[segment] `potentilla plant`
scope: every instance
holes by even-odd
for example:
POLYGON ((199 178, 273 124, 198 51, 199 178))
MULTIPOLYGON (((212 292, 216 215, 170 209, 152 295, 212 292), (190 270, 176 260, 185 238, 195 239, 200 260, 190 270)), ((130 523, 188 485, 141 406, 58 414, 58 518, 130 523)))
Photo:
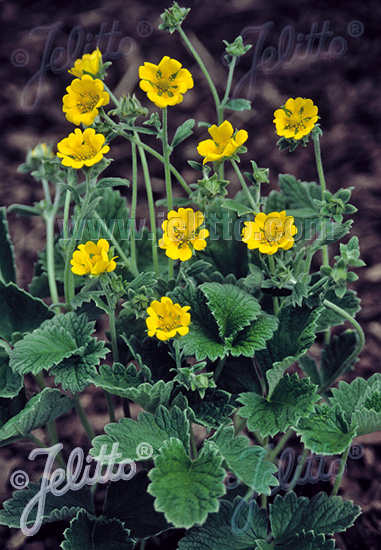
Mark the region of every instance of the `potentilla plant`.
POLYGON ((282 107, 275 106, 274 121, 280 149, 294 151, 299 144, 309 147, 316 160, 318 182, 303 182, 288 174, 279 175, 278 190, 263 195, 262 187, 270 173, 253 162, 241 172, 240 157, 252 141, 245 128, 234 129, 228 115, 251 108, 249 100, 230 97, 236 61, 251 48, 239 37, 225 47, 229 69, 225 92, 221 99, 203 62, 182 27, 189 10, 175 4, 162 15, 161 29, 179 33, 210 87, 216 109, 199 144, 193 138, 194 119, 186 120, 174 131, 170 115, 194 89, 193 75, 178 59, 153 57, 139 68, 141 95, 117 98, 106 85, 106 68, 99 49, 78 59, 69 73, 74 77, 63 98, 63 114, 75 127, 55 147, 37 144, 19 170, 43 185, 44 200, 33 205, 14 205, 8 209, 21 215, 41 216, 46 224, 46 248, 40 254, 28 292, 18 288, 4 207, 1 211, 2 252, 0 256, 1 438, 2 446, 28 438, 47 459, 44 478, 15 493, 0 512, 0 522, 32 536, 43 523, 68 520, 61 549, 144 549, 147 540, 167 530, 183 529, 178 550, 261 549, 326 550, 336 548, 332 536, 351 526, 361 509, 337 496, 353 439, 381 428, 381 374, 336 384, 340 377, 354 367, 365 341, 363 331, 354 317, 361 307, 355 293, 346 286, 357 278, 350 268, 362 266, 357 236, 347 238, 356 208, 350 204, 351 188, 327 191, 320 151, 321 130, 317 107, 310 98, 288 98, 282 107), (298 477, 316 455, 336 458, 336 469, 326 478, 326 491, 309 498, 294 493, 298 477), (83 426, 90 451, 85 471, 83 450, 62 449, 55 421, 74 407, 83 426), (110 421, 96 437, 79 397, 93 385, 103 390, 110 421), (123 137, 132 151, 132 181, 101 174, 110 166, 114 139, 123 137), (283 486, 279 470, 288 439, 297 434, 304 448, 291 482, 283 486), (148 163, 152 157, 162 162, 166 214, 159 228, 148 163), (170 155, 186 138, 195 148, 190 163, 198 183, 187 183, 170 155), (136 229, 138 186, 145 184, 151 228, 136 229), (230 164, 242 190, 230 198, 224 168, 230 164), (109 320, 105 340, 96 336, 96 320, 103 316, 109 320), (94 493, 108 484, 102 511, 94 505, 94 493), (321 358, 309 351, 320 333, 321 358), (144 141, 147 134, 156 137, 161 145, 154 149, 144 141), (143 409, 135 419, 130 416, 131 401, 143 409), (132 188, 131 208, 119 189, 132 188), (332 256, 329 246, 342 240, 339 254, 332 256), (114 407, 122 402, 124 416, 116 420, 114 407), (185 192, 180 200, 171 195, 175 185, 185 192), (47 426, 46 439, 37 439, 36 430, 47 426), (345 323, 350 327, 331 335, 331 328, 345 323), (39 390, 31 396, 33 376, 39 390), (58 219, 62 231, 55 235, 58 219), (59 468, 52 473, 53 459, 59 468), (144 178, 138 179, 139 165, 144 178))

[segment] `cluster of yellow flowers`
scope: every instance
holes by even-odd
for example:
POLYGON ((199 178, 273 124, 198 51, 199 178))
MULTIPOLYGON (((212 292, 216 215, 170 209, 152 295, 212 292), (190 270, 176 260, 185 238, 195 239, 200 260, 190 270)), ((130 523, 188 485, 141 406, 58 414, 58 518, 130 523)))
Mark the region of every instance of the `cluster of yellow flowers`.
MULTIPOLYGON (((80 59, 76 60, 73 68, 68 72, 78 77, 66 88, 67 93, 63 98, 63 111, 68 121, 78 126, 82 124, 87 127, 92 125, 99 113, 99 108, 108 104, 110 100, 109 94, 105 91, 102 80, 95 78, 102 66, 102 55, 98 48, 91 54, 86 54, 80 59)), ((96 134, 94 129, 86 128, 83 132, 79 128, 57 144, 58 151, 57 156, 62 159, 62 165, 78 169, 86 166, 88 167, 98 163, 109 150, 108 145, 104 145, 105 137, 101 134, 96 134)))
MULTIPOLYGON (((67 93, 63 98, 63 111, 69 121, 76 125, 82 124, 87 127, 83 132, 78 128, 59 143, 57 156, 62 159, 62 165, 77 169, 98 163, 109 150, 104 136, 88 126, 92 125, 99 113, 99 108, 107 105, 110 99, 102 81, 96 78, 102 67, 102 54, 98 49, 77 60, 69 72, 76 77, 67 89, 67 93)), ((161 109, 181 103, 185 92, 194 87, 191 73, 178 61, 165 55, 158 65, 147 62, 139 68, 140 88, 147 93, 148 99, 161 109)), ((204 213, 188 208, 168 211, 167 219, 162 223, 163 235, 158 244, 172 260, 188 261, 195 251, 200 251, 206 248, 209 231, 203 227, 204 213)), ((255 216, 255 221, 245 222, 241 238, 250 250, 255 249, 264 254, 272 255, 280 249, 287 250, 294 245, 294 236, 297 232, 293 218, 284 211, 267 214, 260 212, 255 216)), ((162 297, 160 301, 153 301, 147 310, 148 316, 146 322, 149 336, 156 336, 160 341, 188 334, 190 321, 189 306, 182 307, 173 303, 169 297, 162 297)), ((311 132, 318 119, 318 110, 311 99, 289 98, 283 107, 274 112, 274 121, 277 134, 287 139, 300 140, 311 132)), ((240 152, 240 147, 248 140, 248 133, 244 130, 235 131, 230 122, 226 120, 218 126, 213 125, 207 130, 212 138, 199 142, 197 152, 203 157, 203 164, 210 162, 220 163, 240 152)), ((115 271, 116 266, 115 257, 109 258, 109 243, 103 238, 96 243, 89 241, 78 246, 71 261, 74 274, 96 277, 103 273, 115 271)))

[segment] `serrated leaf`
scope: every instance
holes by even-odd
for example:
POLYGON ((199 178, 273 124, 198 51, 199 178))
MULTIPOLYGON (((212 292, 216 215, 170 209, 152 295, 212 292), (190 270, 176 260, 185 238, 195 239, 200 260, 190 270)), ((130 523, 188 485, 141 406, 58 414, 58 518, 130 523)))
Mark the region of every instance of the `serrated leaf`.
MULTIPOLYGON (((351 290, 347 290, 342 298, 337 297, 334 291, 331 291, 326 294, 326 299, 338 306, 354 317, 356 313, 360 310, 360 301, 357 297, 356 292, 351 290)), ((331 309, 324 307, 318 319, 316 331, 321 332, 332 326, 336 326, 344 323, 345 319, 340 315, 331 309)))
POLYGON ((157 282, 157 278, 154 272, 150 272, 145 272, 141 273, 130 282, 126 286, 126 291, 133 290, 137 292, 140 291, 143 286, 152 292, 157 282))
POLYGON ((298 362, 304 373, 311 378, 312 383, 317 384, 315 385, 320 386, 322 382, 321 375, 317 365, 316 361, 307 354, 299 358, 298 362))
POLYGON ((210 514, 207 519, 204 525, 197 527, 191 529, 179 543, 178 550, 255 550, 257 547, 257 540, 267 537, 268 525, 267 515, 265 509, 259 509, 254 499, 248 503, 241 497, 237 497, 233 503, 226 500, 221 500, 219 512, 210 514))
POLYGON ((315 182, 303 182, 296 179, 293 175, 285 174, 279 174, 279 185, 285 200, 287 209, 296 209, 308 207, 315 211, 315 217, 318 217, 318 213, 311 193, 312 188, 318 188, 315 182))
POLYGON ((70 526, 64 533, 65 539, 61 544, 62 550, 76 550, 80 549, 93 550, 132 550, 134 543, 129 537, 129 533, 120 521, 115 519, 107 520, 103 518, 97 518, 90 516, 84 511, 80 511, 75 518, 71 521, 70 526))
POLYGON ((49 388, 45 388, 42 392, 31 398, 26 405, 25 408, 3 425, 0 430, 0 442, 16 436, 21 438, 34 430, 57 418, 75 406, 75 400, 71 399, 62 393, 57 389, 49 388))
POLYGON ((23 378, 18 374, 13 372, 9 365, 9 359, 8 354, 4 351, 0 349, 0 398, 11 398, 16 396, 19 392, 23 385, 23 378))
POLYGON ((156 411, 155 415, 145 412, 139 414, 137 421, 127 418, 120 419, 118 423, 112 423, 105 426, 106 435, 97 436, 92 442, 93 447, 89 453, 93 456, 99 456, 103 444, 107 450, 107 454, 111 452, 114 443, 118 443, 118 451, 121 455, 115 461, 117 464, 127 459, 132 460, 146 460, 142 452, 137 454, 137 449, 141 443, 148 443, 152 448, 153 457, 157 455, 164 442, 175 436, 181 442, 188 453, 189 447, 189 422, 187 418, 186 411, 182 411, 176 406, 169 410, 160 405, 156 411))
POLYGON ((203 398, 196 392, 189 391, 187 392, 183 390, 184 393, 194 414, 194 422, 206 427, 207 429, 214 428, 216 429, 223 424, 230 423, 230 416, 235 408, 232 403, 231 395, 227 392, 217 388, 207 388, 203 398))
POLYGON ((232 344, 228 348, 231 352, 232 356, 237 357, 241 355, 247 357, 253 357, 254 353, 265 348, 267 343, 272 337, 274 332, 278 326, 278 319, 272 315, 264 314, 253 322, 251 326, 244 329, 237 334, 232 344))
POLYGON ((315 411, 300 419, 296 429, 306 447, 315 453, 320 454, 329 455, 342 453, 352 441, 356 434, 356 427, 350 428, 344 417, 343 411, 339 405, 335 405, 331 407, 325 404, 319 406, 315 406, 315 411))
POLYGON ((91 382, 104 389, 110 393, 122 397, 130 399, 139 405, 148 412, 154 413, 160 404, 168 407, 173 386, 173 382, 165 382, 160 380, 154 384, 148 382, 144 382, 145 376, 141 370, 138 374, 135 366, 131 364, 126 368, 120 364, 115 363, 112 370, 109 366, 100 366, 100 375, 92 375, 91 382))
POLYGON ((262 437, 269 435, 273 436, 280 432, 285 432, 288 427, 296 425, 299 419, 313 410, 313 403, 319 398, 316 394, 316 386, 312 384, 307 378, 299 379, 297 374, 290 375, 286 374, 278 383, 271 396, 267 399, 260 395, 253 393, 244 393, 239 396, 238 401, 244 405, 239 411, 240 416, 247 419, 247 426, 250 431, 258 431, 262 437))
POLYGON ((105 177, 107 178, 103 178, 98 181, 96 187, 99 188, 105 188, 119 186, 128 186, 130 185, 130 181, 126 179, 117 177, 105 177))
POLYGON ((105 342, 92 339, 80 355, 75 354, 63 360, 58 364, 52 367, 49 374, 55 377, 55 384, 60 384, 64 390, 70 390, 73 394, 77 392, 82 392, 91 382, 91 377, 97 374, 96 366, 99 365, 101 359, 104 359, 109 352, 105 347, 105 342))
POLYGON ((173 149, 183 141, 193 134, 193 128, 195 123, 195 119, 188 119, 179 126, 176 131, 173 140, 171 144, 171 148, 173 149))
POLYGON ((338 532, 341 532, 352 526, 356 518, 361 512, 360 507, 354 505, 352 501, 344 501, 340 496, 328 496, 325 492, 320 492, 309 500, 307 497, 297 497, 294 492, 290 492, 284 496, 276 495, 274 502, 270 506, 270 519, 272 532, 275 538, 277 543, 285 543, 304 531, 314 531, 315 534, 332 535, 338 532))
POLYGON ((233 338, 240 331, 258 317, 261 311, 261 308, 257 299, 236 286, 228 284, 223 285, 216 283, 204 283, 200 288, 207 299, 207 305, 215 318, 219 328, 219 334, 222 339, 233 338))
POLYGON ((380 407, 375 406, 376 401, 372 404, 372 396, 376 396, 381 406, 381 373, 376 373, 367 380, 359 377, 353 380, 351 384, 341 381, 338 388, 332 388, 332 396, 329 401, 334 405, 340 406, 343 412, 346 422, 350 425, 356 427, 356 435, 363 435, 377 431, 381 429, 381 416, 380 407))
POLYGON ((36 374, 44 369, 47 370, 54 366, 58 365, 63 360, 75 355, 82 356, 88 345, 92 339, 91 335, 94 330, 94 322, 88 322, 85 314, 78 316, 72 312, 64 314, 59 314, 44 322, 40 327, 17 342, 10 355, 10 364, 13 370, 22 374, 26 374, 30 372, 36 374))
POLYGON ((7 220, 6 217, 6 207, 0 207, 0 240, 1 244, 0 251, 0 280, 5 283, 13 282, 16 283, 16 274, 14 254, 13 246, 10 239, 7 220))
POLYGON ((130 480, 120 480, 109 484, 103 511, 103 515, 111 519, 115 518, 121 521, 130 532, 130 536, 134 538, 146 538, 156 535, 170 527, 166 521, 163 514, 155 511, 153 503, 154 499, 147 491, 149 480, 146 471, 139 471, 130 480))
POLYGON ((281 550, 335 550, 335 541, 331 539, 326 540, 324 536, 325 535, 317 534, 310 532, 305 533, 303 532, 294 537, 290 542, 286 544, 281 546, 281 550))
POLYGON ((236 99, 232 99, 227 102, 223 108, 235 111, 241 111, 250 110, 251 108, 251 101, 250 101, 246 99, 238 98, 236 99))
POLYGON ((217 450, 207 447, 202 448, 196 459, 192 461, 187 454, 184 448, 183 442, 176 438, 172 437, 169 441, 165 441, 155 460, 155 467, 148 473, 152 482, 148 488, 148 492, 155 497, 155 510, 164 513, 166 520, 176 527, 190 528, 197 523, 200 524, 204 523, 209 513, 218 511, 219 505, 218 498, 224 495, 225 489, 223 482, 225 475, 225 470, 221 467, 222 459, 217 450))
MULTIPOLYGON (((42 524, 64 520, 68 520, 74 517, 79 510, 83 509, 93 513, 94 507, 90 490, 87 486, 75 490, 69 489, 62 495, 58 497, 53 495, 49 490, 46 494, 45 504, 42 510, 42 524)), ((15 491, 10 499, 3 503, 4 508, 0 512, 0 524, 15 528, 20 528, 20 518, 26 506, 41 490, 41 479, 38 484, 34 483, 29 483, 26 489, 15 491)), ((34 525, 37 515, 37 505, 31 509, 29 514, 26 519, 26 526, 30 528, 34 525)))
POLYGON ((248 437, 244 436, 240 436, 234 437, 234 426, 221 426, 211 438, 207 440, 208 444, 215 445, 231 470, 247 485, 252 488, 259 494, 271 495, 271 486, 278 486, 278 481, 273 475, 278 471, 277 467, 273 464, 265 460, 267 455, 266 450, 259 446, 252 446, 248 437))
POLYGON ((12 334, 15 332, 30 332, 39 327, 42 322, 49 318, 53 317, 53 312, 51 312, 43 301, 31 295, 18 287, 13 283, 4 284, 0 281, 0 309, 1 313, 0 320, 0 337, 9 342, 12 340, 12 334))
POLYGON ((326 223, 325 227, 325 231, 315 240, 311 246, 311 251, 315 252, 320 249, 327 245, 331 244, 340 240, 350 231, 353 220, 349 220, 344 223, 339 224, 335 222, 331 221, 326 223))
POLYGON ((225 199, 224 204, 223 202, 223 207, 229 210, 236 212, 238 216, 244 216, 248 214, 253 212, 253 211, 252 207, 251 207, 244 205, 237 201, 232 199, 225 199))
POLYGON ((218 379, 218 387, 229 392, 234 395, 245 392, 250 391, 257 393, 261 393, 261 382, 254 365, 253 359, 244 357, 236 358, 231 358, 229 357, 226 362, 218 379))
POLYGON ((356 331, 352 330, 348 330, 336 336, 333 336, 329 343, 324 346, 321 357, 321 368, 322 382, 330 381, 332 384, 337 377, 337 373, 343 374, 341 367, 342 365, 353 352, 355 349, 357 344, 356 331))
POLYGON ((267 343, 267 349, 258 352, 257 357, 258 362, 263 374, 273 367, 276 367, 276 378, 279 378, 280 368, 282 364, 285 370, 289 366, 308 350, 312 345, 316 337, 316 323, 322 308, 310 309, 305 305, 301 307, 294 307, 290 304, 282 307, 278 315, 279 325, 272 338, 267 343))

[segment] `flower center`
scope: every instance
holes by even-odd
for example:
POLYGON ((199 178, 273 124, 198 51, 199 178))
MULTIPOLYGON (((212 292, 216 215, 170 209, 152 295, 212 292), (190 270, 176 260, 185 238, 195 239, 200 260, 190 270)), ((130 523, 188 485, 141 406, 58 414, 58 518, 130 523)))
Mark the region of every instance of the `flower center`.
POLYGON ((176 314, 172 314, 171 312, 167 312, 164 316, 158 316, 159 320, 159 325, 160 329, 165 331, 168 332, 173 330, 176 328, 180 327, 180 316, 176 314))
POLYGON ((81 113, 85 113, 93 111, 93 110, 96 106, 99 100, 99 95, 94 95, 94 94, 90 92, 85 95, 81 95, 81 99, 78 101, 77 106, 81 113))
POLYGON ((74 152, 74 158, 77 160, 85 160, 93 158, 97 153, 95 149, 90 145, 86 143, 82 143, 82 144, 79 150, 74 152))

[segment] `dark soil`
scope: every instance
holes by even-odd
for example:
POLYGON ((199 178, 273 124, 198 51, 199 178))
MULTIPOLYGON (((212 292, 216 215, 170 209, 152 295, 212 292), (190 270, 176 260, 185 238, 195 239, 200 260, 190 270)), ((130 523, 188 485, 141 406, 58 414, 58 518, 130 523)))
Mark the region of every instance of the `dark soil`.
MULTIPOLYGON (((360 279, 352 285, 361 298, 363 310, 357 315, 367 335, 366 346, 354 371, 345 376, 348 381, 359 375, 367 378, 380 369, 381 343, 380 305, 381 261, 378 251, 381 245, 380 198, 381 161, 380 150, 381 111, 379 73, 381 50, 379 4, 377 0, 357 1, 245 0, 198 0, 184 4, 192 8, 184 26, 197 49, 203 55, 221 93, 228 72, 223 61, 223 38, 231 42, 241 31, 254 47, 238 65, 233 89, 236 96, 252 100, 253 111, 233 114, 229 118, 237 128, 244 128, 249 132, 248 152, 240 161, 249 168, 249 160, 254 159, 260 167, 270 167, 271 188, 275 188, 278 173, 290 173, 305 181, 317 180, 312 146, 299 148, 292 154, 277 150, 272 120, 274 111, 289 97, 310 97, 318 105, 323 132, 322 153, 328 187, 332 191, 345 187, 354 186, 352 203, 357 207, 353 232, 359 236, 363 260, 368 266, 358 271, 360 279), (288 55, 278 53, 264 64, 264 50, 270 46, 277 48, 281 34, 283 38, 283 53, 289 37, 295 36, 288 55), (315 38, 307 49, 309 33, 315 33, 315 38), (318 36, 324 30, 331 35, 318 36)), ((57 143, 73 129, 61 112, 61 98, 69 83, 70 51, 75 49, 75 40, 82 37, 77 57, 94 49, 96 33, 103 32, 102 52, 108 51, 112 62, 106 82, 117 95, 135 92, 147 107, 146 95, 138 89, 138 66, 145 61, 158 62, 164 54, 178 59, 194 74, 195 88, 186 95, 182 105, 170 111, 171 129, 189 117, 215 122, 215 116, 208 88, 199 69, 177 36, 158 31, 159 15, 167 5, 166 1, 104 0, 91 2, 67 0, 63 2, 7 0, 0 3, 2 39, 0 78, 1 149, 0 204, 8 206, 15 202, 29 204, 42 198, 42 191, 32 178, 18 173, 17 166, 24 161, 27 150, 41 141, 57 143)), ((362 445, 363 457, 351 460, 339 494, 362 507, 363 513, 352 528, 336 538, 340 550, 375 549, 380 548, 381 500, 381 432, 356 440, 362 445)), ((44 228, 41 221, 31 218, 19 219, 10 214, 9 221, 16 251, 19 283, 25 289, 31 280, 36 253, 44 246, 44 228)), ((66 524, 45 525, 36 536, 28 539, 18 531, 0 527, 0 549, 52 550, 59 547, 66 524)), ((2 501, 11 496, 10 475, 15 469, 26 469, 34 482, 41 475, 42 463, 30 463, 27 458, 33 444, 20 443, 0 451, 2 501)), ((194 137, 180 146, 174 160, 188 183, 194 181, 195 173, 186 163, 186 159, 199 160, 194 144, 206 137, 204 128, 198 128, 194 137)), ((87 446, 73 413, 58 422, 59 435, 67 455, 77 445, 87 446)), ((102 432, 108 416, 96 392, 87 390, 82 401, 98 434, 102 432)), ((112 149, 113 162, 108 175, 130 177, 130 153, 125 142, 116 142, 112 149)), ((146 549, 163 548, 174 550, 179 535, 167 534, 147 544, 146 549)), ((162 169, 158 165, 153 182, 156 199, 162 197, 164 188, 162 169)), ((314 494, 320 490, 330 491, 327 482, 297 488, 298 494, 314 494)), ((145 196, 142 188, 139 213, 145 215, 145 196)), ((231 195, 238 188, 232 174, 231 195)))

